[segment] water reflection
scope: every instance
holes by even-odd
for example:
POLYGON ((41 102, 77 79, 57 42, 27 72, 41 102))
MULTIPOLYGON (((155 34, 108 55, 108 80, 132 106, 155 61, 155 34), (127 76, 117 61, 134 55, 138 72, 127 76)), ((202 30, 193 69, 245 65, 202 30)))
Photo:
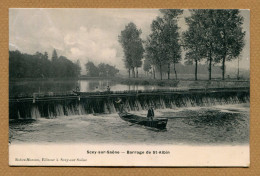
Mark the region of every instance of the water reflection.
POLYGON ((73 90, 79 84, 78 81, 70 80, 60 81, 62 80, 40 80, 38 81, 10 81, 9 84, 9 94, 11 97, 20 96, 32 96, 33 93, 39 93, 58 92, 65 92, 73 90))
POLYGON ((81 91, 86 92, 101 91, 105 91, 107 90, 107 86, 109 86, 111 91, 138 90, 143 90, 164 89, 171 89, 171 87, 166 87, 168 86, 163 87, 154 85, 155 86, 149 85, 130 85, 122 84, 116 81, 108 80, 39 80, 37 81, 10 81, 9 86, 10 95, 11 97, 20 96, 32 96, 33 93, 45 93, 52 92, 56 93, 63 92, 68 92, 73 90, 77 87, 79 87, 81 91))
POLYGON ((115 81, 105 80, 81 80, 80 82, 79 80, 79 85, 80 91, 86 92, 101 91, 105 91, 107 90, 107 86, 109 86, 111 91, 122 91, 126 90, 130 91, 131 90, 145 90, 164 89, 171 89, 171 87, 162 87, 153 85, 128 85, 119 83, 115 81))

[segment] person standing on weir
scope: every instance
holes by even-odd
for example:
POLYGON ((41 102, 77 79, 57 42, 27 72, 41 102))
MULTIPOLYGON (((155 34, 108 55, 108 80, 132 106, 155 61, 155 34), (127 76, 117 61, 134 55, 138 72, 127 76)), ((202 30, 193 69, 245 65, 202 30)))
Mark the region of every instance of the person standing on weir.
POLYGON ((118 97, 116 101, 115 101, 117 104, 119 108, 118 108, 120 113, 126 113, 126 111, 124 109, 122 99, 118 97))
POLYGON ((151 105, 148 110, 147 117, 149 120, 153 121, 154 113, 153 107, 151 105))

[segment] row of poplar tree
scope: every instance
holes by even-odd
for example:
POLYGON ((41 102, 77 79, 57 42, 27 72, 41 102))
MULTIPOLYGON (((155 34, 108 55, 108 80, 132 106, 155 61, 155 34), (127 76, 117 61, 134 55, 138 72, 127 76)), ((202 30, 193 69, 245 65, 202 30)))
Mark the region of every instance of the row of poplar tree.
POLYGON ((197 71, 198 63, 205 60, 208 65, 209 80, 211 80, 212 66, 215 63, 220 63, 222 71, 222 79, 225 80, 225 65, 227 61, 230 61, 239 57, 245 44, 244 39, 245 35, 245 31, 242 30, 243 18, 238 10, 219 10, 207 9, 189 10, 191 15, 184 18, 188 28, 185 32, 180 33, 178 22, 179 17, 183 14, 183 10, 175 9, 160 9, 161 15, 151 22, 151 32, 146 41, 143 41, 140 36, 142 32, 141 29, 137 29, 136 25, 132 22, 128 24, 119 36, 119 41, 123 47, 125 67, 129 70, 129 78, 132 70, 132 77, 138 77, 138 68, 142 66, 142 59, 145 58, 144 63, 144 71, 152 70, 155 79, 155 70, 159 70, 160 74, 160 79, 162 79, 163 68, 167 65, 167 69, 168 79, 170 79, 171 67, 173 64, 173 71, 175 75, 175 79, 177 79, 177 74, 175 65, 181 61, 183 50, 185 53, 185 64, 195 64, 195 80, 197 80, 197 71))

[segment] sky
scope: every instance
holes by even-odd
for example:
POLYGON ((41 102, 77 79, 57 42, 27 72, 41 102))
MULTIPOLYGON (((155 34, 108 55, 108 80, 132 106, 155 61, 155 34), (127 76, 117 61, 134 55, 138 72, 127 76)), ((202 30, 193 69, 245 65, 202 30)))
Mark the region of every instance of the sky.
MULTIPOLYGON (((37 52, 48 52, 50 58, 54 49, 56 49, 59 56, 62 55, 73 61, 73 62, 79 59, 82 66, 89 61, 93 61, 96 65, 102 62, 114 65, 121 70, 124 69, 124 65, 123 61, 124 55, 122 47, 118 41, 118 37, 122 31, 129 22, 135 23, 137 27, 142 30, 141 38, 145 40, 150 33, 150 25, 155 18, 159 15, 161 15, 158 9, 100 9, 9 9, 9 50, 18 50, 24 53, 33 54, 37 52)), ((250 12, 244 9, 241 14, 244 18, 243 30, 246 31, 245 42, 246 44, 241 55, 240 68, 249 69, 250 47, 249 36, 250 12)), ((184 14, 180 16, 179 21, 180 32, 186 30, 187 26, 185 23, 184 17, 189 16, 188 10, 184 10, 184 14)), ((227 67, 237 67, 237 61, 227 63, 227 67)))

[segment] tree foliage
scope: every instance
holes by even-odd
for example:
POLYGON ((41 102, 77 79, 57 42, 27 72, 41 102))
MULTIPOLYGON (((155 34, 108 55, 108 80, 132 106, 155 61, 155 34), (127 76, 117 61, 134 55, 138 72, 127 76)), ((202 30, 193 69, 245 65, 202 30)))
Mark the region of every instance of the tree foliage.
POLYGON ((152 67, 151 66, 150 60, 146 58, 144 61, 143 65, 143 69, 145 72, 149 72, 150 71, 152 67))
POLYGON ((126 25, 124 30, 122 32, 121 30, 121 35, 119 35, 119 41, 121 44, 123 48, 125 58, 124 56, 124 60, 125 66, 128 70, 129 72, 129 78, 130 76, 130 69, 132 69, 133 77, 135 77, 135 73, 134 69, 142 66, 142 61, 144 50, 140 36, 142 32, 141 29, 138 30, 135 24, 131 22, 127 25, 126 25))
POLYGON ((206 46, 204 43, 204 38, 203 30, 201 30, 202 26, 202 15, 201 11, 192 11, 192 15, 189 17, 185 17, 185 21, 188 26, 188 30, 184 32, 183 31, 182 40, 184 50, 186 50, 185 57, 184 59, 186 60, 185 63, 189 65, 195 63, 195 80, 197 80, 197 70, 198 64, 202 59, 207 57, 206 52, 206 46))
POLYGON ((104 76, 102 77, 107 76, 112 77, 119 73, 119 70, 114 66, 108 65, 110 64, 101 63, 98 65, 99 75, 100 76, 104 76))
MULTIPOLYGON (((186 58, 187 63, 193 63, 194 60, 196 64, 201 60, 205 58, 207 60, 209 67, 209 81, 211 78, 211 69, 213 62, 218 63, 222 61, 222 79, 224 79, 225 71, 225 61, 229 61, 239 56, 244 46, 244 38, 245 32, 242 31, 243 17, 239 14, 239 10, 218 10, 201 9, 197 10, 190 10, 191 16, 185 19, 188 26, 188 30, 183 35, 184 47, 187 51, 185 59, 186 58)), ((196 70, 195 72, 195 80, 196 78, 196 70)), ((197 69, 195 65, 195 70, 197 69)))
POLYGON ((215 60, 216 63, 222 62, 222 79, 226 78, 225 77, 225 62, 237 58, 240 54, 245 44, 244 41, 245 32, 243 30, 242 32, 243 17, 239 14, 239 10, 235 9, 233 10, 218 10, 214 11, 214 17, 216 21, 216 29, 215 34, 217 46, 216 53, 217 56, 215 60))
POLYGON ((160 11, 164 16, 166 18, 173 20, 177 20, 178 16, 182 14, 183 12, 183 10, 181 9, 160 9, 160 11))
POLYGON ((58 57, 56 50, 54 49, 52 54, 51 61, 55 61, 59 58, 58 57))
MULTIPOLYGON (((169 65, 168 66, 168 80, 170 77, 170 66, 172 62, 174 65, 179 62, 181 59, 181 49, 179 41, 180 39, 178 30, 179 28, 177 24, 177 19, 178 15, 182 14, 184 12, 182 10, 168 9, 162 9, 164 10, 160 10, 163 15, 163 17, 158 17, 152 22, 151 27, 152 32, 149 36, 146 43, 146 51, 147 57, 151 58, 151 62, 155 67, 159 67, 160 73, 160 77, 162 80, 162 69, 165 64, 169 65)), ((174 70, 177 80, 177 73, 175 68, 174 66, 174 70)))
POLYGON ((94 77, 112 77, 116 75, 118 72, 119 74, 119 70, 114 66, 108 65, 110 64, 100 63, 97 67, 93 62, 89 61, 85 64, 87 72, 87 76, 94 77))
POLYGON ((9 76, 12 78, 44 78, 49 77, 47 78, 54 77, 75 77, 79 76, 80 72, 80 68, 79 66, 63 56, 58 57, 56 51, 52 60, 50 60, 49 61, 47 51, 43 54, 39 52, 37 52, 32 55, 19 52, 21 51, 15 50, 17 51, 9 51, 9 76))
POLYGON ((148 37, 148 38, 146 42, 146 48, 147 58, 148 56, 151 60, 151 62, 154 66, 158 66, 160 71, 160 77, 162 80, 162 66, 167 63, 166 52, 165 48, 163 46, 163 42, 164 38, 163 33, 163 20, 161 17, 157 17, 155 21, 154 19, 151 25, 151 27, 152 32, 148 37))
POLYGON ((98 69, 93 62, 89 61, 85 64, 85 65, 87 73, 87 76, 94 77, 98 77, 99 75, 99 70, 98 69))

